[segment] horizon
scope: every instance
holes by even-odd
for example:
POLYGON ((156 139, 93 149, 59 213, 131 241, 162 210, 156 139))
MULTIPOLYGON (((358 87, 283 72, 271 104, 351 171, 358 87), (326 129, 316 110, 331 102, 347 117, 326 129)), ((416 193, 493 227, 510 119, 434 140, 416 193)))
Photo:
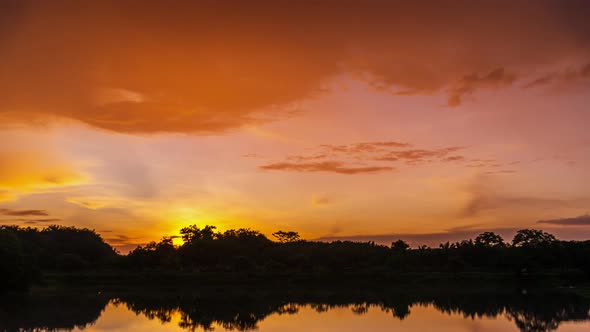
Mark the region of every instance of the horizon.
POLYGON ((179 1, 174 3, 98 1, 80 5, 66 1, 41 2, 1 0, 0 6, 0 224, 39 227, 54 224, 93 229, 114 247, 123 250, 176 234, 184 226, 218 225, 218 230, 247 227, 269 234, 278 230, 295 230, 308 240, 355 239, 383 244, 406 238, 412 247, 464 240, 487 230, 505 236, 519 229, 542 229, 564 240, 590 240, 590 35, 590 2, 577 0, 522 2, 423 1, 394 3, 375 1, 308 2, 252 1, 248 3, 179 1))
MULTIPOLYGON (((408 245, 408 249, 419 249, 423 246, 432 249, 436 249, 445 244, 459 244, 471 241, 477 242, 477 237, 486 234, 497 236, 508 246, 512 246, 513 241, 519 232, 527 230, 538 231, 555 237, 556 241, 588 242, 590 238, 564 239, 559 236, 564 233, 552 234, 540 228, 521 229, 517 228, 510 229, 482 230, 459 230, 455 232, 424 234, 397 234, 363 235, 332 237, 328 236, 308 239, 300 237, 299 232, 292 230, 287 231, 281 230, 268 234, 249 228, 224 229, 220 230, 214 225, 205 225, 200 227, 194 223, 185 227, 196 227, 201 229, 211 227, 213 232, 218 235, 223 235, 226 231, 247 230, 260 234, 270 241, 280 243, 284 242, 275 233, 294 233, 297 239, 292 239, 288 241, 319 242, 331 243, 340 241, 366 244, 366 243, 393 248, 395 242, 402 241, 408 245)), ((84 228, 54 224, 42 226, 22 226, 14 224, 12 225, 0 225, 0 228, 8 228, 17 227, 21 229, 32 228, 42 231, 51 228, 74 227, 78 230, 86 230, 96 234, 120 254, 126 255, 139 248, 152 244, 160 244, 169 242, 176 248, 191 243, 184 241, 181 229, 177 235, 162 234, 159 238, 144 243, 132 244, 125 244, 125 238, 107 240, 104 235, 94 229, 84 228)), ((575 237, 574 233, 569 235, 575 237)))

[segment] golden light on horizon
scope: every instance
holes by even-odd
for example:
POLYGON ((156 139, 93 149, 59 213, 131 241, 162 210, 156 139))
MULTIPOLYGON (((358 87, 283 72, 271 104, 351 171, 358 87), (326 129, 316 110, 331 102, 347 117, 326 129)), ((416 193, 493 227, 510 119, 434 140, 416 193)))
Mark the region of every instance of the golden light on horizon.
MULTIPOLYGON (((443 240, 479 230, 511 230, 518 227, 533 227, 542 219, 566 238, 590 237, 588 223, 567 221, 588 214, 590 173, 589 89, 590 41, 584 8, 539 2, 465 2, 453 7, 435 1, 424 7, 418 3, 352 2, 337 7, 325 1, 309 6, 265 1, 242 3, 210 2, 144 3, 98 2, 81 6, 50 2, 6 6, 0 13, 0 209, 46 211, 48 220, 105 231, 115 244, 128 246, 178 234, 181 227, 215 225, 220 230, 252 227, 268 235, 280 229, 297 231, 307 238, 380 238, 384 243, 401 235, 421 235, 443 240)), ((1 222, 43 226, 43 219, 2 216, 1 222)))

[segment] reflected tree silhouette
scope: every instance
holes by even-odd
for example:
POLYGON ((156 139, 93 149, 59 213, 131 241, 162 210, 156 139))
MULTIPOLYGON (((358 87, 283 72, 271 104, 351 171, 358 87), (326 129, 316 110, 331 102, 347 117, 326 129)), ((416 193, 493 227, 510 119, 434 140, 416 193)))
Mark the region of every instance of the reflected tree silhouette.
POLYGON ((159 296, 151 302, 141 296, 129 295, 120 299, 132 310, 149 318, 166 322, 167 315, 160 315, 178 310, 181 314, 180 327, 193 331, 198 329, 211 330, 217 325, 229 330, 246 331, 257 329, 260 322, 270 315, 296 315, 303 307, 308 307, 319 313, 324 313, 337 308, 347 308, 357 315, 363 315, 372 310, 379 310, 390 313, 396 318, 402 320, 411 315, 411 308, 417 306, 428 306, 446 314, 458 314, 468 318, 489 318, 504 317, 514 322, 521 332, 548 332, 556 330, 563 321, 590 321, 590 301, 574 294, 554 292, 550 293, 543 292, 533 295, 523 295, 517 292, 477 292, 465 293, 455 288, 443 293, 431 292, 390 290, 386 291, 373 290, 354 293, 341 289, 324 290, 311 291, 297 290, 287 293, 275 290, 267 292, 249 292, 242 290, 228 292, 222 291, 225 296, 218 294, 204 294, 182 297, 175 296, 165 297, 159 296), (226 297, 229 293, 234 294, 231 298, 226 297))
POLYGON ((83 329, 95 323, 99 318, 111 298, 94 292, 61 292, 57 293, 26 296, 20 295, 4 296, 0 304, 0 331, 11 332, 34 331, 69 331, 75 328, 83 329))
POLYGON ((105 271, 111 273, 119 289, 104 293, 82 292, 16 296, 12 299, 4 298, 0 305, 0 331, 26 331, 82 328, 94 322, 109 301, 153 320, 170 323, 175 313, 180 315, 180 327, 189 330, 203 329, 209 330, 218 325, 232 330, 245 331, 255 329, 268 315, 296 315, 304 305, 320 313, 339 308, 346 308, 361 316, 374 309, 382 310, 399 319, 406 319, 414 306, 431 306, 440 312, 473 318, 507 316, 522 332, 554 331, 563 321, 589 320, 590 301, 569 293, 522 294, 501 288, 490 291, 480 287, 487 284, 479 280, 471 291, 460 285, 448 286, 445 282, 461 283, 461 273, 475 273, 476 278, 489 276, 494 281, 494 273, 509 274, 511 282, 526 283, 533 270, 551 274, 558 270, 560 282, 576 278, 587 281, 590 274, 590 241, 558 241, 550 234, 535 230, 520 230, 510 245, 495 233, 483 233, 474 240, 443 244, 436 248, 411 249, 401 239, 389 247, 375 244, 345 241, 321 242, 301 240, 296 232, 276 232, 279 242, 273 242, 260 232, 245 228, 218 232, 214 226, 197 227, 193 225, 182 229, 183 245, 176 246, 170 237, 138 247, 127 256, 119 255, 93 230, 56 226, 40 229, 0 226, 1 290, 10 291, 26 288, 37 272, 58 274, 67 283, 86 278, 97 287, 104 281, 105 271), (145 281, 133 290, 128 289, 129 280, 145 281), (404 283, 421 286, 390 288, 392 284, 404 283), (171 285, 174 290, 165 293, 163 285, 171 285))
POLYGON ((162 292, 154 290, 141 292, 130 290, 123 291, 119 290, 100 293, 95 290, 80 290, 23 296, 5 297, 0 305, 0 331, 49 331, 83 329, 95 323, 108 303, 124 306, 136 314, 168 324, 176 313, 180 315, 179 327, 189 331, 203 330, 210 331, 218 325, 228 330, 249 331, 257 329, 261 321, 272 315, 297 315, 302 308, 310 308, 319 313, 323 313, 336 309, 348 309, 356 315, 363 315, 373 310, 379 310, 392 314, 395 319, 403 320, 411 315, 411 308, 419 306, 431 307, 445 314, 459 314, 467 318, 504 317, 513 322, 521 332, 554 332, 564 321, 590 321, 590 300, 571 293, 539 291, 526 294, 505 290, 467 291, 451 287, 444 291, 437 289, 366 289, 352 292, 350 287, 325 287, 314 289, 303 288, 274 289, 234 287, 211 290, 201 288, 162 292))

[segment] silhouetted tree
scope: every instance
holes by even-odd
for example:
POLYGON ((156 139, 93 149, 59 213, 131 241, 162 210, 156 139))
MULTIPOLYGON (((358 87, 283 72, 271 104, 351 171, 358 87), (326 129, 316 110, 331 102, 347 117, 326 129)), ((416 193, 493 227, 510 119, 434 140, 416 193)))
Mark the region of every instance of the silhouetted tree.
POLYGON ((519 230, 513 239, 512 245, 516 247, 537 247, 550 245, 556 241, 555 236, 541 230, 529 229, 525 229, 523 230, 519 230))
POLYGON ((191 224, 180 231, 184 242, 180 247, 174 245, 171 237, 164 237, 160 242, 152 242, 138 247, 125 256, 119 255, 93 230, 59 226, 52 226, 42 229, 7 226, 0 227, 0 262, 6 286, 17 280, 30 280, 25 276, 36 275, 35 271, 46 272, 73 272, 106 269, 132 269, 154 272, 160 270, 168 272, 244 273, 262 276, 291 275, 307 277, 337 275, 342 278, 364 276, 389 278, 399 272, 441 272, 445 273, 474 272, 515 273, 516 277, 560 271, 567 275, 578 275, 590 277, 590 241, 557 241, 553 235, 538 230, 522 230, 517 233, 511 246, 506 245, 500 236, 491 232, 485 232, 475 238, 453 243, 446 243, 434 248, 423 246, 411 250, 404 240, 395 241, 389 247, 372 242, 339 241, 327 242, 302 240, 297 232, 279 231, 273 234, 277 242, 272 241, 259 231, 247 228, 234 229, 218 232, 214 226, 199 227, 191 224))
POLYGON ((128 257, 134 266, 148 268, 164 268, 166 269, 178 267, 179 261, 176 249, 174 247, 172 238, 168 237, 164 237, 159 243, 151 242, 143 246, 139 246, 128 254, 128 257))
POLYGON ((410 247, 410 245, 404 241, 400 239, 392 243, 391 248, 395 253, 402 253, 409 249, 410 247))
POLYGON ((28 267, 25 264, 20 242, 18 238, 11 232, 0 228, 0 291, 19 289, 23 289, 27 287, 29 283, 28 267))
POLYGON ((190 243, 194 241, 207 240, 213 240, 215 236, 215 232, 216 226, 212 226, 206 225, 202 230, 196 225, 191 225, 180 229, 180 233, 184 242, 186 243, 190 243))
POLYGON ((93 230, 81 228, 52 225, 42 229, 28 227, 24 228, 16 226, 2 226, 0 230, 12 233, 18 240, 22 253, 29 265, 38 270, 58 270, 71 271, 104 266, 111 263, 118 257, 116 251, 108 244, 93 230))
POLYGON ((298 232, 290 231, 282 231, 280 230, 276 232, 271 235, 276 238, 278 242, 283 243, 287 243, 296 242, 301 240, 301 238, 298 232))
POLYGON ((492 232, 484 232, 476 237, 475 240, 475 245, 481 247, 504 247, 505 245, 504 240, 501 236, 496 234, 492 232))

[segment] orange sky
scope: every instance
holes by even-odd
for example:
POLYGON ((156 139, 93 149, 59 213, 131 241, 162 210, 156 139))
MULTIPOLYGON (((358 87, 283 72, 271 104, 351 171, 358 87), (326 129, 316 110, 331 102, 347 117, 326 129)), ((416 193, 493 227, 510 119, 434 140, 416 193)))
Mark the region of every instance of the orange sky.
POLYGON ((99 1, 80 4, 74 1, 8 1, 0 3, 0 217, 2 223, 39 226, 55 223, 93 228, 122 249, 175 233, 186 224, 215 224, 221 229, 250 226, 268 234, 279 229, 299 230, 306 239, 331 238, 373 239, 385 243, 402 236, 414 244, 463 239, 482 230, 496 230, 506 234, 523 227, 543 228, 567 239, 590 238, 590 133, 587 129, 590 118, 590 5, 585 1, 297 1, 174 1, 99 1))

